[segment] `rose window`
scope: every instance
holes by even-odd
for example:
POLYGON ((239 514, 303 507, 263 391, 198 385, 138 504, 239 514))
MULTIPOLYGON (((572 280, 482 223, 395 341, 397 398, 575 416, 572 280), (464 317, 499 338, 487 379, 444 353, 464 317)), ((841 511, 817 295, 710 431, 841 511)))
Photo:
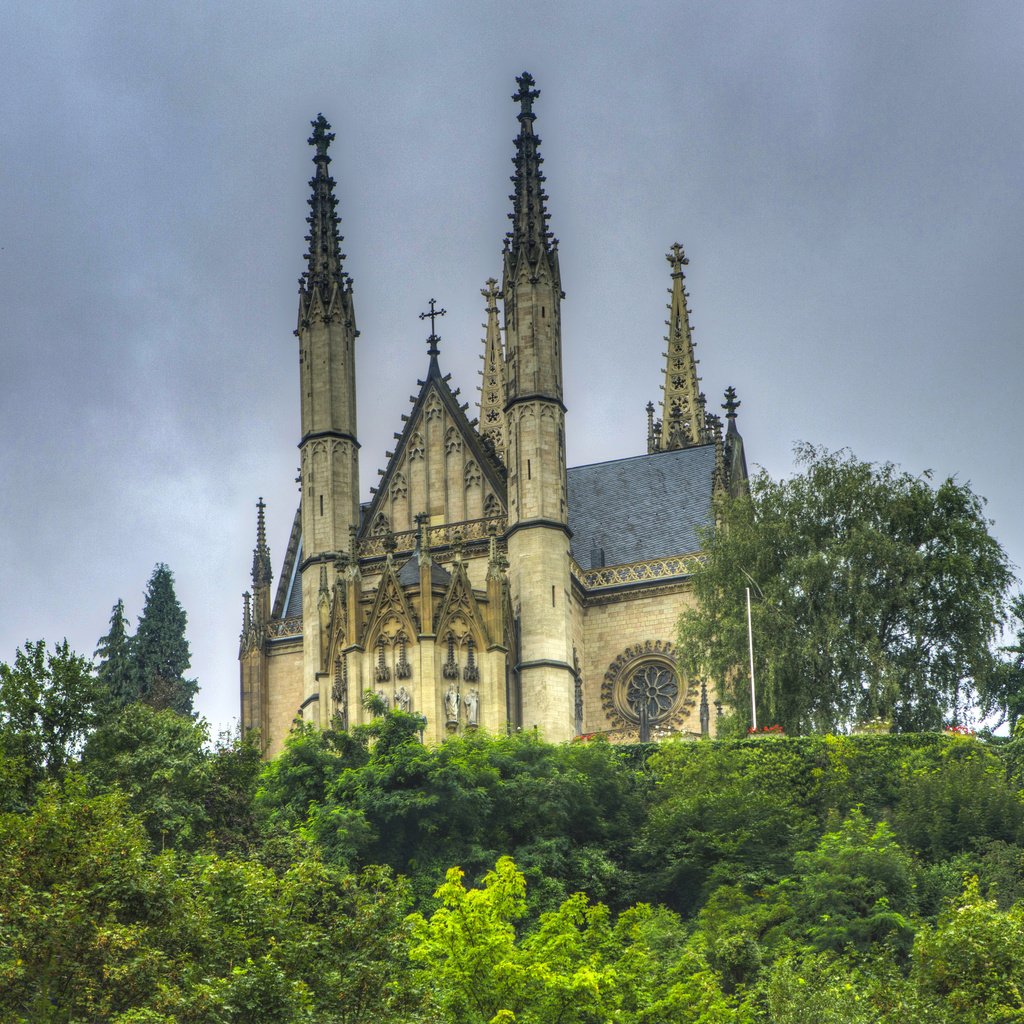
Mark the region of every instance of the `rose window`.
POLYGON ((626 703, 637 719, 642 718, 645 710, 647 720, 653 722, 667 716, 674 705, 679 693, 679 686, 674 672, 664 664, 648 663, 638 668, 629 679, 625 692, 626 703))

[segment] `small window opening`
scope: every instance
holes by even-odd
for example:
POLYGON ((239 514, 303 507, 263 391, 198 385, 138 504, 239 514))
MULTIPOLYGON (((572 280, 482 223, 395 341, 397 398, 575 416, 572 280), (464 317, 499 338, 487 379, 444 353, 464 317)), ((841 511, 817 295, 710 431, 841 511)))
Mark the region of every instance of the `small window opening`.
POLYGON ((323 516, 324 512, 324 503, 323 494, 319 495, 320 511, 320 515, 323 516))
POLYGON ((553 584, 551 590, 552 607, 555 607, 555 587, 553 584))
POLYGON ((531 470, 531 462, 528 458, 527 463, 527 475, 528 479, 532 479, 531 470))

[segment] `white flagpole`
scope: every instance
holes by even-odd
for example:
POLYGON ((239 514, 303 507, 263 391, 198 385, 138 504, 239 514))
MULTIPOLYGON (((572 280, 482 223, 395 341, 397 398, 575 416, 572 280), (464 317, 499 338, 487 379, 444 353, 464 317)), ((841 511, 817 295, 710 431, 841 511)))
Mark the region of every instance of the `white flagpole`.
POLYGON ((749 655, 750 663, 750 676, 752 711, 752 723, 753 729, 756 733, 757 727, 756 704, 754 668, 754 657, 752 631, 751 608, 750 588, 746 587, 746 593, 749 655))

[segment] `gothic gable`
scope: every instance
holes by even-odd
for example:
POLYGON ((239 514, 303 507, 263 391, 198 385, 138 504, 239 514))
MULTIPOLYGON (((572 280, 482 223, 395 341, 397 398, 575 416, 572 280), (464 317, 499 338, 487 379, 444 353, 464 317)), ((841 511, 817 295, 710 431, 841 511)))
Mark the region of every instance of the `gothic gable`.
POLYGON ((407 641, 416 636, 419 630, 418 621, 408 601, 391 562, 386 565, 380 580, 371 612, 368 619, 365 634, 367 648, 372 647, 383 638, 388 643, 394 642, 397 637, 404 634, 407 641))
POLYGON ((436 359, 432 359, 427 379, 420 382, 420 389, 393 453, 388 453, 389 459, 364 520, 361 537, 413 531, 416 527, 416 516, 425 512, 431 525, 443 525, 505 514, 506 488, 504 470, 489 453, 448 383, 449 375, 442 376, 437 368, 436 359))
POLYGON ((442 641, 449 633, 453 634, 457 642, 465 642, 472 636, 476 643, 488 647, 491 641, 463 562, 458 561, 453 568, 451 583, 446 594, 436 620, 436 634, 442 641))

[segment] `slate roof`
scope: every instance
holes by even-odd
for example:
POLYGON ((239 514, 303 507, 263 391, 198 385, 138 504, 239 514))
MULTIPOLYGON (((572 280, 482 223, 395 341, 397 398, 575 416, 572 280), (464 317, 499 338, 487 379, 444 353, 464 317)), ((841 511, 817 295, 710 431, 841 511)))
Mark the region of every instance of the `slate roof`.
MULTIPOLYGON (((399 582, 403 587, 419 585, 419 555, 415 552, 400 568, 397 575, 399 582)), ((451 580, 450 574, 436 562, 431 562, 431 585, 440 586, 447 588, 451 580)))
POLYGON ((300 537, 297 555, 295 561, 292 578, 289 582, 289 590, 283 618, 287 618, 302 615, 302 598, 301 575, 297 570, 302 561, 302 541, 300 537))
POLYGON ((582 569, 594 568, 593 548, 604 549, 604 565, 617 565, 698 551, 701 547, 697 529, 712 524, 712 486, 715 463, 715 446, 709 445, 650 454, 568 469, 568 523, 573 535, 571 545, 573 555, 582 569))

